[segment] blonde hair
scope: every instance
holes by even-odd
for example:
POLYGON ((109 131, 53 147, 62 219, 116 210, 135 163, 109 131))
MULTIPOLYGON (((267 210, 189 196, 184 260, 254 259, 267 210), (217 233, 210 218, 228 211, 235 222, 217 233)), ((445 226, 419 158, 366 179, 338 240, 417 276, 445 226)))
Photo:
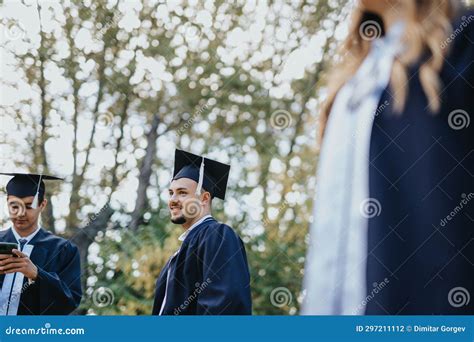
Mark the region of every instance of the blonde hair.
MULTIPOLYGON (((406 7, 408 14, 406 18, 406 28, 403 40, 405 49, 403 53, 397 57, 393 65, 390 83, 390 88, 394 97, 394 112, 402 113, 405 105, 408 87, 407 68, 420 60, 419 78, 424 92, 428 100, 430 111, 434 113, 438 112, 440 108, 440 101, 441 81, 439 76, 447 50, 442 43, 452 32, 451 22, 458 8, 456 0, 400 0, 400 4, 406 7)), ((371 41, 374 36, 384 35, 383 22, 379 16, 369 12, 360 5, 353 12, 348 36, 341 45, 340 60, 329 75, 328 96, 322 108, 320 127, 320 132, 322 137, 331 108, 338 91, 355 73, 369 52, 371 41)))

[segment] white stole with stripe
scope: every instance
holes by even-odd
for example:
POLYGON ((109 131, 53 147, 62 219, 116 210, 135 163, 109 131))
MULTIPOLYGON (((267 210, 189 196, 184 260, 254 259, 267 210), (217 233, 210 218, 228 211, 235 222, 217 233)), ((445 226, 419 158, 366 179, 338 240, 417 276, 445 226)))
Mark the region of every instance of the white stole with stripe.
MULTIPOLYGON (((21 296, 23 289, 24 274, 19 272, 14 273, 6 274, 4 280, 2 288, 0 295, 0 316, 16 316, 18 311, 21 296)), ((33 245, 26 244, 23 248, 22 253, 30 257, 34 247, 33 245)))
POLYGON ((370 142, 374 119, 379 112, 378 106, 384 91, 389 84, 394 60, 403 48, 401 40, 405 25, 402 21, 393 25, 385 37, 375 40, 368 55, 354 76, 340 89, 333 104, 326 128, 318 166, 317 186, 314 210, 314 220, 311 229, 309 250, 306 261, 304 285, 305 297, 302 307, 302 315, 364 315, 367 291, 366 276, 368 221, 369 217, 365 211, 377 200, 369 198, 369 182, 370 142))

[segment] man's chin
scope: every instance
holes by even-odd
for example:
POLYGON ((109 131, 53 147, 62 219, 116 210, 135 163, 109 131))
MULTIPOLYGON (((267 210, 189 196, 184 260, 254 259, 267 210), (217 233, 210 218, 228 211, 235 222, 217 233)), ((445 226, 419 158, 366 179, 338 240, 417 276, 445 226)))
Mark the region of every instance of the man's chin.
POLYGON ((27 223, 15 223, 12 225, 16 228, 14 229, 21 230, 28 230, 30 227, 31 226, 27 223))
POLYGON ((178 217, 172 218, 171 217, 171 222, 175 224, 182 224, 186 223, 186 219, 183 215, 178 217))

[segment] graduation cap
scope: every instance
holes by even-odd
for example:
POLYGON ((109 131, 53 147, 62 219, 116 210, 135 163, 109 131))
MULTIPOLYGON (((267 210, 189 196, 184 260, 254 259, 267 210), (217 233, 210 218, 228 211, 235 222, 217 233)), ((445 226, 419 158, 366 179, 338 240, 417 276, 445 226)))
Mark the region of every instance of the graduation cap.
POLYGON ((64 180, 58 177, 46 175, 39 174, 19 173, 0 173, 2 175, 13 176, 13 178, 7 183, 6 188, 7 194, 15 196, 21 198, 30 196, 34 196, 34 199, 31 205, 32 208, 37 208, 39 203, 39 198, 44 198, 45 189, 45 185, 43 180, 64 180))
POLYGON ((173 176, 172 180, 176 180, 182 178, 188 178, 197 182, 196 194, 200 194, 202 187, 211 194, 211 197, 216 197, 224 200, 226 191, 230 168, 230 165, 225 164, 187 152, 182 150, 176 149, 175 154, 175 162, 173 176))

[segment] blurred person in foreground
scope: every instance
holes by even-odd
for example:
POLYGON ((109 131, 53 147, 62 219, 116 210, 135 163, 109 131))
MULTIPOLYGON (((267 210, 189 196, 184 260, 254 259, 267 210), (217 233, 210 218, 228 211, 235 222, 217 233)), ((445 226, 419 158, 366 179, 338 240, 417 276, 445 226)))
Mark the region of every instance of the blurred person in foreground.
POLYGON ((310 244, 305 270, 303 314, 353 315, 474 314, 474 254, 474 125, 470 124, 474 111, 474 13, 460 6, 460 1, 440 0, 360 0, 354 10, 349 34, 343 45, 340 61, 329 76, 328 97, 321 115, 322 142, 318 168, 318 179, 310 244))

